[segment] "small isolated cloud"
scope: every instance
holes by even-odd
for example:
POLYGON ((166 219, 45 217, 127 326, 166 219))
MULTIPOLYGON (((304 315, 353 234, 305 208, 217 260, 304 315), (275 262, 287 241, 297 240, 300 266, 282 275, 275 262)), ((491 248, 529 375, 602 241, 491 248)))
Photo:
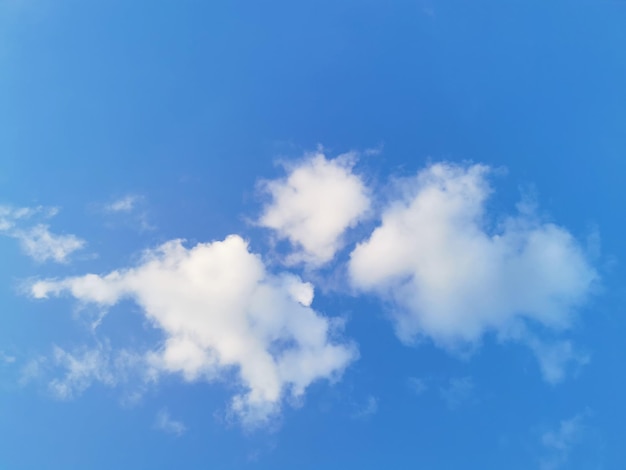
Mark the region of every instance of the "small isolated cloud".
POLYGON ((378 409, 379 402, 377 398, 371 395, 367 397, 366 402, 361 406, 353 413, 352 417, 356 419, 366 419, 372 416, 377 413, 378 409))
MULTIPOLYGON (((350 255, 349 270, 352 285, 359 291, 374 293, 391 302, 396 333, 403 342, 411 343, 423 336, 450 350, 457 350, 477 344, 485 333, 492 332, 505 336, 520 323, 534 323, 553 331, 561 331, 570 325, 576 308, 585 301, 598 277, 580 245, 567 230, 554 224, 541 222, 528 204, 519 204, 518 213, 501 219, 492 229, 486 216, 486 202, 492 191, 487 179, 490 169, 482 165, 463 166, 442 163, 429 166, 414 177, 399 183, 400 195, 383 210, 380 224, 366 241, 359 244, 350 255)), ((547 376, 554 380, 560 378, 546 365, 547 376)))
POLYGON ((442 398, 450 410, 454 410, 467 403, 473 401, 475 390, 475 384, 471 377, 462 377, 460 378, 451 378, 446 385, 440 388, 440 393, 442 398))
POLYGON ((178 437, 184 434, 187 429, 183 422, 173 419, 168 411, 164 409, 158 412, 156 418, 155 424, 155 428, 162 431, 166 433, 172 434, 178 437))
MULTIPOLYGON (((67 292, 80 301, 108 308, 123 299, 132 299, 139 305, 150 322, 164 333, 165 338, 162 347, 145 356, 150 367, 163 373, 178 373, 187 381, 210 380, 235 374, 242 389, 231 401, 231 410, 246 424, 253 425, 265 422, 278 412, 284 396, 301 397, 308 386, 316 380, 337 378, 357 354, 353 344, 333 341, 334 323, 310 307, 313 297, 313 287, 291 274, 274 275, 267 271, 260 257, 250 252, 247 244, 241 237, 233 235, 223 240, 187 248, 178 240, 171 241, 154 250, 147 251, 138 266, 101 275, 92 274, 58 280, 43 280, 33 284, 31 290, 33 297, 42 298, 67 292)), ((89 372, 85 375, 106 383, 108 376, 89 372)), ((98 360, 94 358, 87 370, 99 370, 98 360)))
POLYGON ((86 245, 85 241, 72 234, 56 234, 51 232, 48 224, 38 223, 33 225, 28 224, 28 220, 36 216, 47 219, 55 216, 58 212, 58 208, 46 208, 42 207, 28 208, 14 208, 6 206, 0 206, 0 233, 18 240, 24 253, 39 262, 54 261, 60 263, 66 263, 73 252, 82 249, 86 245))
POLYGON ((578 414, 572 418, 561 421, 558 428, 544 433, 541 438, 542 444, 547 454, 540 462, 540 466, 541 470, 556 470, 560 468, 565 468, 572 451, 582 440, 585 429, 584 420, 584 414, 578 414))
POLYGON ((2 351, 0 351, 0 362, 7 364, 11 364, 15 363, 16 359, 16 357, 11 355, 9 355, 2 351))
POLYGON ((137 195, 127 195, 110 203, 104 206, 104 210, 107 212, 130 212, 134 210, 136 206, 139 199, 137 195))
POLYGON ((95 205, 97 211, 103 213, 108 218, 107 225, 114 227, 120 225, 131 227, 142 231, 147 230, 153 230, 155 227, 150 224, 147 210, 146 209, 146 197, 135 194, 128 194, 102 205, 95 205))
POLYGON ((320 266, 330 261, 343 244, 342 237, 347 229, 356 225, 370 208, 369 192, 361 177, 352 172, 356 157, 352 154, 345 154, 333 159, 327 159, 323 153, 319 152, 308 156, 297 164, 287 166, 288 173, 285 178, 265 182, 263 188, 271 197, 271 202, 265 206, 259 224, 275 231, 279 239, 287 239, 292 245, 295 251, 286 261, 291 264, 302 262, 315 266, 320 266))

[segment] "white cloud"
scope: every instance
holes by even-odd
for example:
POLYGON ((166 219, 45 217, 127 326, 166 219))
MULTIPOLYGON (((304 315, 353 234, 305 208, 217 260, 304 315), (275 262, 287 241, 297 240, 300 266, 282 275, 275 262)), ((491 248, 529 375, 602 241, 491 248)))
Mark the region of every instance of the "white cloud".
POLYGON ((342 237, 347 229, 357 224, 368 210, 370 206, 369 193, 361 177, 353 173, 354 155, 346 154, 331 160, 327 159, 323 153, 319 152, 294 165, 288 166, 288 174, 285 178, 266 182, 264 188, 271 197, 271 203, 266 206, 259 221, 259 225, 275 230, 279 239, 287 239, 293 245, 295 252, 287 259, 288 263, 304 262, 314 266, 319 266, 331 260, 343 244, 342 237))
POLYGON ((172 418, 167 410, 162 410, 157 413, 155 425, 156 429, 163 431, 167 433, 177 435, 175 436, 180 436, 185 433, 187 429, 183 422, 176 420, 172 418))
POLYGON ((232 235, 222 241, 202 243, 188 249, 178 240, 166 243, 157 249, 146 252, 143 260, 137 267, 112 272, 103 276, 92 274, 60 280, 43 280, 32 285, 32 296, 39 298, 68 292, 78 300, 108 307, 125 298, 131 299, 141 306, 148 319, 165 334, 164 346, 146 357, 150 366, 163 372, 180 373, 187 381, 211 380, 234 371, 245 391, 232 398, 231 409, 247 424, 263 423, 279 410, 283 398, 288 394, 298 398, 313 381, 336 378, 357 355, 353 345, 332 342, 333 323, 310 307, 313 297, 312 286, 289 274, 275 275, 268 273, 260 257, 249 252, 247 244, 241 237, 232 235))
POLYGON ((138 201, 138 196, 132 195, 127 195, 114 201, 109 204, 105 205, 104 209, 108 212, 131 212, 135 208, 138 201))
POLYGON ((37 215, 46 219, 53 217, 58 213, 58 208, 47 208, 40 206, 32 208, 14 208, 7 206, 0 206, 0 233, 18 240, 25 254, 40 262, 52 260, 61 263, 67 262, 70 255, 86 245, 85 241, 71 234, 61 235, 51 232, 48 225, 40 223, 23 228, 25 221, 37 215))
MULTIPOLYGON (((436 344, 453 350, 477 344, 485 333, 490 331, 504 335, 517 324, 528 320, 557 331, 569 327, 575 308, 585 301, 597 277, 579 244, 567 230, 554 224, 541 222, 528 204, 520 204, 516 215, 506 217, 491 230, 487 224, 485 203, 492 191, 487 180, 489 168, 480 164, 466 167, 443 163, 429 166, 414 178, 403 181, 400 186, 401 197, 391 202, 383 212, 381 222, 368 239, 354 248, 349 264, 350 281, 357 290, 375 293, 392 302, 396 332, 402 341, 409 343, 421 337, 430 337, 436 344)), ((558 379, 546 367, 547 375, 558 379)))
POLYGON ((17 230, 13 232, 13 236, 18 239, 23 250, 27 255, 39 262, 43 262, 51 260, 61 263, 67 262, 70 255, 74 252, 81 249, 86 245, 85 241, 71 234, 65 235, 59 235, 52 233, 47 225, 39 224, 27 230, 17 230))
POLYGON ((555 470, 562 467, 566 464, 573 449, 582 439, 585 428, 583 421, 584 415, 580 414, 570 419, 561 421, 558 429, 546 432, 542 435, 541 440, 544 447, 548 452, 549 455, 543 458, 540 463, 541 470, 555 470))

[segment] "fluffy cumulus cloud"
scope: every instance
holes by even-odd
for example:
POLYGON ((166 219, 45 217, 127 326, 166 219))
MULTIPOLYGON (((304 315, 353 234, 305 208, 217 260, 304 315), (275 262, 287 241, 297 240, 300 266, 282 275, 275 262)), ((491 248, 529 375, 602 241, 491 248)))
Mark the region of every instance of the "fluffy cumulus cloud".
MULTIPOLYGON (((358 291, 377 293, 391 303, 397 334, 405 342, 411 342, 420 337, 429 337, 441 346, 452 349, 477 343, 485 332, 491 331, 503 334, 525 320, 558 331, 570 326, 573 310, 586 299, 597 277, 584 252, 571 234, 562 227, 541 221, 527 205, 520 205, 517 213, 492 224, 486 217, 486 202, 492 191, 488 180, 489 168, 481 165, 463 166, 442 163, 429 166, 415 177, 400 183, 400 195, 383 210, 380 224, 368 239, 359 244, 350 255, 349 268, 351 282, 358 291)), ((562 350, 554 358, 545 360, 545 373, 554 379, 560 378, 555 366, 571 355, 571 351, 562 350)), ((545 348, 535 345, 535 349, 552 353, 545 348)))
MULTIPOLYGON (((249 252, 247 243, 240 237, 232 235, 221 241, 202 243, 188 249, 181 241, 171 241, 154 250, 147 251, 138 266, 101 275, 94 274, 57 280, 42 280, 32 285, 32 296, 42 298, 67 292, 80 301, 107 308, 127 298, 136 302, 154 326, 164 332, 164 342, 161 348, 147 355, 146 360, 149 367, 157 371, 181 374, 187 381, 208 380, 235 373, 243 390, 232 399, 231 408, 246 424, 262 423, 278 411, 285 395, 301 396, 309 385, 316 380, 336 378, 357 355, 353 345, 333 340, 335 324, 311 308, 314 287, 291 274, 274 275, 268 272, 259 256, 249 252)), ((88 370, 102 370, 96 360, 88 370)))
POLYGON ((29 208, 15 208, 7 206, 0 206, 0 233, 18 240, 24 253, 39 262, 52 261, 63 263, 67 262, 71 254, 85 246, 85 241, 72 234, 56 234, 50 231, 49 225, 43 223, 29 224, 29 220, 36 216, 46 219, 53 217, 57 214, 58 209, 41 207, 29 208))
POLYGON ((353 170, 355 155, 345 154, 334 159, 327 159, 323 153, 316 153, 294 165, 288 167, 288 173, 285 178, 266 182, 264 188, 271 197, 271 201, 265 208, 259 221, 260 225, 274 230, 279 238, 288 240, 296 250, 287 261, 293 263, 304 262, 314 266, 318 266, 328 262, 342 246, 342 237, 347 229, 358 223, 371 206, 368 190, 362 179, 353 170))

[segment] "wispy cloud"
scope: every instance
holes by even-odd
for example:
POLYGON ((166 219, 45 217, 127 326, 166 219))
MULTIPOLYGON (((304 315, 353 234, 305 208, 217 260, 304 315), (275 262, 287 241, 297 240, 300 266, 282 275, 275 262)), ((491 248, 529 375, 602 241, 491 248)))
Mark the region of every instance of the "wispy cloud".
POLYGON ((3 351, 0 351, 0 362, 7 364, 12 364, 16 362, 16 357, 12 355, 7 354, 3 351))
POLYGON ((545 432, 541 437, 542 444, 547 454, 540 462, 540 466, 541 470, 556 470, 565 467, 572 451, 581 441, 586 427, 584 423, 585 414, 579 414, 569 419, 561 421, 558 427, 554 430, 545 432))
POLYGON ((358 407, 358 408, 352 415, 353 418, 358 419, 366 419, 372 416, 378 412, 379 402, 378 398, 371 395, 369 395, 366 400, 365 403, 358 407))
POLYGON ((103 213, 107 218, 107 225, 114 227, 120 224, 131 227, 140 231, 153 230, 155 227, 150 223, 148 214, 146 197, 138 194, 127 194, 104 204, 98 204, 93 206, 97 212, 103 213))
POLYGON ((39 262, 54 261, 60 263, 66 263, 74 252, 85 247, 86 242, 73 234, 56 234, 51 231, 49 225, 44 223, 29 223, 31 219, 36 217, 47 219, 54 217, 58 212, 58 208, 46 208, 41 206, 33 208, 15 208, 7 206, 0 206, 0 233, 18 240, 24 253, 39 262))
POLYGON ((37 357, 30 360, 24 364, 21 368, 18 383, 23 386, 28 384, 39 379, 43 374, 45 367, 47 361, 45 357, 37 357))
POLYGON ((53 397, 60 400, 71 400, 77 398, 94 385, 102 385, 108 388, 122 387, 121 401, 127 405, 136 403, 143 395, 148 386, 156 380, 157 373, 148 361, 150 351, 139 352, 126 349, 114 350, 106 340, 89 347, 83 346, 69 350, 54 345, 50 355, 39 355, 21 365, 18 383, 22 386, 32 384, 43 385, 48 393, 53 397))
POLYGON ((451 378, 446 385, 440 388, 440 393, 442 398, 450 410, 455 410, 464 405, 472 402, 475 398, 475 383, 471 377, 461 377, 459 378, 451 378))
POLYGON ((178 420, 173 419, 170 415, 169 410, 163 409, 157 413, 155 424, 155 428, 164 432, 178 436, 182 436, 187 430, 187 428, 184 423, 178 420))
POLYGON ((108 356, 101 348, 82 351, 78 354, 68 352, 55 346, 53 358, 55 365, 65 370, 64 375, 60 378, 53 379, 49 384, 50 389, 54 395, 61 399, 69 399, 83 392, 96 381, 107 386, 114 386, 117 380, 115 375, 111 369, 108 356))
POLYGON ((542 341, 532 336, 528 336, 527 341, 539 362, 541 371, 544 378, 548 383, 555 384, 561 382, 569 371, 575 371, 585 365, 590 361, 590 355, 576 350, 571 341, 558 341, 548 342, 542 341))

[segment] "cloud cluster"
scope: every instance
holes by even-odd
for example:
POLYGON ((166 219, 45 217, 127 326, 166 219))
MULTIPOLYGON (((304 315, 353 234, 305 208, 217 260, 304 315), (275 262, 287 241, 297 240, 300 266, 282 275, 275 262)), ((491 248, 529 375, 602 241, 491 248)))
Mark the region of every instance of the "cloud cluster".
POLYGON ((0 206, 0 233, 18 240, 24 253, 39 262, 43 262, 51 260, 60 263, 67 262, 71 254, 85 246, 85 241, 71 234, 56 234, 50 231, 48 224, 39 223, 25 227, 27 221, 34 216, 38 215, 46 219, 53 217, 59 211, 55 208, 45 208, 41 207, 29 208, 14 208, 7 206, 0 206))
MULTIPOLYGON (((546 340, 545 332, 557 335, 571 325, 576 310, 586 299, 599 278, 580 245, 566 229, 537 217, 530 204, 520 204, 516 213, 497 219, 486 209, 491 190, 488 166, 440 163, 427 166, 414 177, 396 181, 395 195, 382 205, 383 196, 374 194, 354 170, 355 156, 349 153, 330 160, 320 151, 288 166, 286 177, 262 183, 270 198, 257 222, 293 246, 286 264, 305 265, 307 275, 337 258, 337 253, 345 247, 345 231, 363 221, 373 205, 382 207, 377 225, 367 238, 352 247, 346 271, 354 292, 378 296, 390 309, 397 336, 407 344, 425 337, 451 352, 476 347, 487 333, 526 344, 538 358, 544 378, 552 384, 563 380, 567 369, 587 363, 588 357, 577 352, 569 340, 546 340)), ((36 281, 30 289, 36 299, 68 293, 82 303, 95 304, 104 310, 124 300, 135 302, 152 325, 164 334, 162 344, 149 352, 135 353, 133 363, 153 378, 165 373, 178 374, 188 381, 235 378, 240 387, 229 407, 246 425, 266 422, 279 410, 285 397, 300 397, 313 381, 337 378, 357 356, 355 345, 336 338, 337 323, 312 309, 313 286, 294 274, 270 272, 261 257, 251 252, 245 239, 233 234, 223 240, 187 247, 178 239, 147 251, 136 266, 100 274, 36 281)), ((67 398, 80 392, 92 382, 114 385, 121 370, 118 357, 102 351, 88 351, 79 356, 57 349, 54 358, 68 373, 51 385, 57 395, 67 398)), ((40 259, 64 260, 69 253, 82 246, 83 241, 50 237, 46 227, 36 226, 20 237, 26 251, 40 259)), ((17 234, 16 221, 32 216, 32 210, 10 211, 0 207, 0 232, 17 234)), ((471 391, 474 383, 463 378, 441 392, 451 407, 471 391)), ((114 202, 108 210, 115 213, 133 211, 138 199, 129 197, 114 202)), ((424 390, 425 384, 415 384, 416 391, 424 390)))
POLYGON ((250 252, 247 244, 241 237, 233 235, 222 241, 202 243, 188 249, 177 239, 145 253, 139 266, 102 275, 92 274, 58 280, 41 280, 32 286, 33 297, 42 298, 67 292, 80 301, 109 307, 124 299, 131 299, 139 305, 152 324, 163 332, 165 339, 161 349, 150 354, 147 360, 153 368, 160 371, 181 374, 187 381, 215 379, 229 372, 235 373, 244 390, 233 398, 231 405, 233 411, 249 424, 264 422, 278 410, 285 395, 300 396, 313 381, 337 377, 357 355, 351 344, 333 342, 333 322, 312 309, 313 287, 291 274, 275 275, 268 273, 260 257, 250 252))
MULTIPOLYGON (((520 205, 518 213, 491 224, 486 213, 486 202, 492 191, 488 181, 489 168, 481 165, 463 166, 441 163, 428 166, 416 176, 402 182, 400 196, 389 203, 382 213, 380 223, 367 240, 359 244, 350 255, 349 272, 352 285, 359 291, 373 293, 391 302, 396 333, 403 342, 410 343, 421 337, 431 338, 436 344, 452 350, 477 343, 487 331, 505 335, 520 322, 529 321, 559 332, 570 325, 574 311, 588 296, 597 276, 578 243, 568 231, 554 224, 542 222, 527 205, 520 205)), ((549 369, 546 374, 558 380, 558 372, 549 369)))
POLYGON ((370 199, 369 192, 362 178, 353 172, 355 156, 351 154, 345 154, 333 159, 327 159, 323 153, 316 153, 293 165, 288 166, 288 174, 285 178, 265 182, 264 189, 271 197, 271 202, 267 204, 259 221, 260 225, 274 230, 279 238, 288 240, 293 246, 295 251, 287 260, 291 264, 302 262, 315 266, 320 266, 330 261, 343 244, 342 236, 347 229, 357 224, 370 208, 370 199))

